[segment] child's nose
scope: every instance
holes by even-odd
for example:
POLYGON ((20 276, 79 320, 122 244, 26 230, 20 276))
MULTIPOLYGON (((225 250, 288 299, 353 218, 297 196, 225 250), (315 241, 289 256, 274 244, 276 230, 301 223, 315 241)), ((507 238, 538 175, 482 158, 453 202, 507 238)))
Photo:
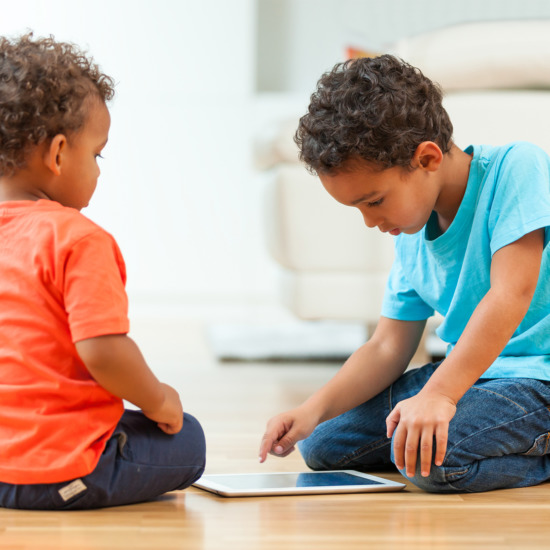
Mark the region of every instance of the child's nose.
POLYGON ((363 211, 362 212, 362 213, 365 225, 370 228, 373 228, 379 225, 375 220, 374 214, 363 211))

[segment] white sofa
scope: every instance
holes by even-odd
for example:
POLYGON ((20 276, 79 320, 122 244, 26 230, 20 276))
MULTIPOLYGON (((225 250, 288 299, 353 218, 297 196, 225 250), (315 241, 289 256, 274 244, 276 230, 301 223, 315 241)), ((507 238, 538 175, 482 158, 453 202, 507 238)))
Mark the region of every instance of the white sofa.
MULTIPOLYGON (((385 281, 393 258, 393 238, 364 226, 360 213, 338 204, 327 194, 319 182, 298 161, 296 147, 292 139, 300 113, 293 113, 281 121, 277 134, 269 145, 269 160, 263 167, 276 171, 269 187, 265 213, 266 240, 272 256, 281 265, 281 299, 297 317, 304 319, 360 320, 372 325, 378 319, 385 281)), ((517 139, 536 143, 550 153, 550 21, 518 21, 460 25, 398 42, 389 51, 422 69, 427 76, 440 83, 445 92, 444 103, 454 124, 454 141, 461 147, 474 143, 502 144, 517 139)))

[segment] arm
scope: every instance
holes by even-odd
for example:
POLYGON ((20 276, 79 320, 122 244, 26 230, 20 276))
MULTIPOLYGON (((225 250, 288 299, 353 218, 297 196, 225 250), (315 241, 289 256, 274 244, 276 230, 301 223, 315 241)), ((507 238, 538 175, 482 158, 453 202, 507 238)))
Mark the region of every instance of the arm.
POLYGON ((445 456, 449 423, 455 413, 458 401, 500 354, 517 328, 529 308, 538 280, 543 248, 543 229, 525 235, 517 241, 497 251, 493 256, 490 275, 491 287, 473 313, 462 335, 453 350, 436 371, 418 395, 397 405, 387 419, 388 437, 394 436, 394 452, 396 464, 399 469, 406 467, 407 476, 415 475, 418 448, 420 443, 421 475, 428 476, 431 463, 433 437, 436 441, 435 464, 441 465, 445 456))
POLYGON ((260 448, 260 462, 265 461, 268 452, 280 456, 285 456, 293 450, 296 442, 307 437, 319 423, 339 415, 370 399, 385 389, 399 377, 407 367, 418 346, 426 321, 410 322, 381 318, 371 339, 350 356, 336 375, 323 387, 297 408, 272 418, 268 423, 260 448))
POLYGON ((183 419, 183 410, 178 394, 173 388, 160 382, 149 368, 138 347, 127 335, 106 335, 76 342, 76 348, 79 355, 92 376, 100 385, 113 394, 132 403, 141 409, 146 416, 157 423, 160 429, 170 434, 178 433, 182 429, 183 419))

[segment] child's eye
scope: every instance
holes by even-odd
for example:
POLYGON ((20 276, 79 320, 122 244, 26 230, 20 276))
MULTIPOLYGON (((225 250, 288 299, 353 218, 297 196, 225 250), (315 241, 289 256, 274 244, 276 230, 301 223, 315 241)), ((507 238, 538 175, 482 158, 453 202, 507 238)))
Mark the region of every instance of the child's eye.
POLYGON ((101 154, 96 154, 95 156, 96 160, 97 158, 101 159, 105 159, 104 158, 101 154))
POLYGON ((381 198, 377 200, 372 202, 368 202, 367 205, 369 207, 374 207, 379 205, 382 204, 383 200, 383 198, 381 198))

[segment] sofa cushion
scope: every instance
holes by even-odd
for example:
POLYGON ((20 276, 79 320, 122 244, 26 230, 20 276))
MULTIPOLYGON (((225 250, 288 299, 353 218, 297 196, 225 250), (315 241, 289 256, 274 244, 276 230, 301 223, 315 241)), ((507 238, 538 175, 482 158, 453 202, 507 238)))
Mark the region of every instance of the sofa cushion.
POLYGON ((371 273, 367 272, 329 272, 283 271, 282 276, 281 297, 284 304, 293 314, 302 319, 321 319, 344 320, 376 322, 379 318, 387 277, 387 272, 383 271, 371 273))
POLYGON ((500 145, 515 141, 528 141, 537 145, 550 154, 550 133, 548 129, 550 118, 550 91, 534 90, 481 90, 450 93, 444 98, 444 105, 454 125, 454 140, 457 145, 464 148, 471 144, 483 144, 500 145))
POLYGON ((392 237, 377 230, 367 228, 359 211, 336 202, 325 190, 317 177, 310 175, 302 165, 281 165, 274 180, 268 184, 266 191, 264 217, 268 249, 275 260, 286 268, 299 271, 337 271, 380 272, 387 274, 393 260, 393 241, 392 237))
POLYGON ((480 22, 451 26, 397 41, 389 48, 390 52, 402 58, 423 71, 425 75, 439 83, 446 90, 455 90, 489 88, 526 88, 541 87, 550 88, 550 20, 521 20, 517 21, 502 21, 480 22))

